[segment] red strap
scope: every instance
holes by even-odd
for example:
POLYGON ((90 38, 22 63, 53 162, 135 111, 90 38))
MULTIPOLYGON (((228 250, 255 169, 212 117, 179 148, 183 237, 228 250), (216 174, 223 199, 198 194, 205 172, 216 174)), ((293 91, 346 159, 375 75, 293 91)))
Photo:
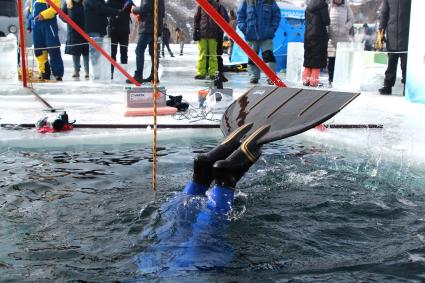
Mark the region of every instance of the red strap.
POLYGON ((70 131, 74 129, 74 126, 71 124, 67 124, 69 125, 65 125, 63 129, 58 131, 54 130, 54 129, 47 125, 43 126, 44 127, 37 128, 37 132, 44 134, 51 133, 59 132, 63 132, 70 131))

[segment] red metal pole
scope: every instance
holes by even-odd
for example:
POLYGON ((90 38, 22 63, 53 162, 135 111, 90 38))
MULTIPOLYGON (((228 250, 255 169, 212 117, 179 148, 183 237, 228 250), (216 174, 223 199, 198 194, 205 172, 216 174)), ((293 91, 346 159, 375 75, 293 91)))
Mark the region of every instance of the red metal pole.
POLYGON ((124 68, 122 68, 120 64, 119 64, 105 51, 84 31, 71 19, 58 7, 50 0, 46 0, 51 7, 68 23, 81 35, 95 48, 113 65, 123 74, 134 84, 138 86, 142 85, 130 75, 128 74, 124 68))
POLYGON ((19 42, 20 44, 21 62, 22 77, 23 87, 27 87, 27 68, 25 52, 26 51, 25 34, 26 29, 25 29, 23 17, 23 13, 22 0, 17 0, 19 24, 20 39, 19 42))
POLYGON ((283 82, 276 74, 257 54, 233 29, 225 20, 214 8, 207 0, 195 0, 205 11, 210 17, 212 17, 225 33, 237 44, 241 47, 241 48, 254 63, 261 69, 276 86, 281 87, 287 87, 283 82))

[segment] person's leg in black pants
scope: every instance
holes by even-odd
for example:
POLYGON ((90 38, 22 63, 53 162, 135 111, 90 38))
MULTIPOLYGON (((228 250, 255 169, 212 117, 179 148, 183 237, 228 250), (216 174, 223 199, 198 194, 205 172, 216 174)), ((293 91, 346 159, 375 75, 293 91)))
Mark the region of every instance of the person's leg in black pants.
POLYGON ((388 64, 387 69, 385 73, 385 77, 384 86, 389 87, 393 87, 395 84, 397 74, 398 60, 400 56, 400 54, 394 53, 389 53, 388 56, 388 64))
POLYGON ((408 55, 407 53, 402 53, 404 54, 400 54, 401 63, 402 75, 402 83, 405 84, 406 80, 407 65, 408 55))
POLYGON ((125 34, 121 34, 119 39, 120 49, 120 63, 123 64, 127 64, 128 62, 128 50, 129 38, 129 34, 123 33, 125 34))
MULTIPOLYGON (((164 42, 164 43, 171 57, 175 57, 174 56, 169 45, 169 41, 168 41, 164 42)), ((163 52, 164 54, 164 49, 163 52)))
POLYGON ((162 57, 165 58, 165 42, 163 41, 161 45, 161 49, 162 57))
MULTIPOLYGON (((118 46, 119 40, 119 36, 115 34, 111 34, 111 56, 116 62, 116 58, 118 46)), ((111 79, 113 79, 114 69, 114 67, 111 63, 111 79)))
POLYGON ((329 81, 330 86, 333 83, 334 73, 336 57, 329 57, 328 60, 328 67, 329 81))
POLYGON ((223 53, 223 39, 217 39, 217 52, 218 70, 221 82, 227 82, 228 80, 224 75, 224 66, 222 57, 223 53))
MULTIPOLYGON (((154 77, 154 40, 152 35, 152 39, 149 44, 149 54, 151 58, 152 65, 151 70, 149 77, 143 80, 145 82, 149 82, 153 81, 154 77)), ((161 45, 157 44, 157 71, 159 67, 159 46, 161 45)), ((159 79, 157 76, 157 80, 159 83, 159 79)))
POLYGON ((388 95, 392 94, 392 88, 394 85, 396 80, 397 72, 398 60, 400 56, 400 54, 394 53, 390 53, 393 51, 389 51, 388 56, 388 64, 387 69, 385 73, 384 87, 380 89, 379 88, 379 93, 384 95, 388 95))

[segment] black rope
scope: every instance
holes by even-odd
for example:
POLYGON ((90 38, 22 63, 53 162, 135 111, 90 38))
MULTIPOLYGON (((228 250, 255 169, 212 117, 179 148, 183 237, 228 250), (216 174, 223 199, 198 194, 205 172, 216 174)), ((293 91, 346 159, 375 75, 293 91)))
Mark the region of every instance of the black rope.
MULTIPOLYGON (((142 129, 154 126, 151 124, 74 124, 74 128, 89 129, 142 129)), ((216 129, 220 128, 220 124, 158 124, 158 128, 167 129, 216 129)), ((326 128, 331 129, 382 129, 385 127, 381 124, 331 124, 329 125, 325 125, 326 128)), ((6 123, 4 124, 0 124, 0 128, 16 129, 21 128, 35 128, 35 124, 10 124, 6 123)))

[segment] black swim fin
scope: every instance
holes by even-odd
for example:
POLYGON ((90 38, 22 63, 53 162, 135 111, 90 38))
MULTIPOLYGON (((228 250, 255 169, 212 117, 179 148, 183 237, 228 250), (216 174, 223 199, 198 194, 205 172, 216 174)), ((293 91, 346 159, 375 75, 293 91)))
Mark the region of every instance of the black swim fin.
POLYGON ((262 137, 259 143, 262 144, 286 138, 306 131, 328 120, 334 116, 342 109, 357 97, 360 93, 339 92, 322 90, 287 88, 282 88, 271 86, 258 86, 253 88, 232 103, 223 115, 220 127, 222 131, 226 136, 240 126, 249 123, 253 123, 252 127, 246 136, 248 136, 264 125, 271 125, 268 133, 262 137))

